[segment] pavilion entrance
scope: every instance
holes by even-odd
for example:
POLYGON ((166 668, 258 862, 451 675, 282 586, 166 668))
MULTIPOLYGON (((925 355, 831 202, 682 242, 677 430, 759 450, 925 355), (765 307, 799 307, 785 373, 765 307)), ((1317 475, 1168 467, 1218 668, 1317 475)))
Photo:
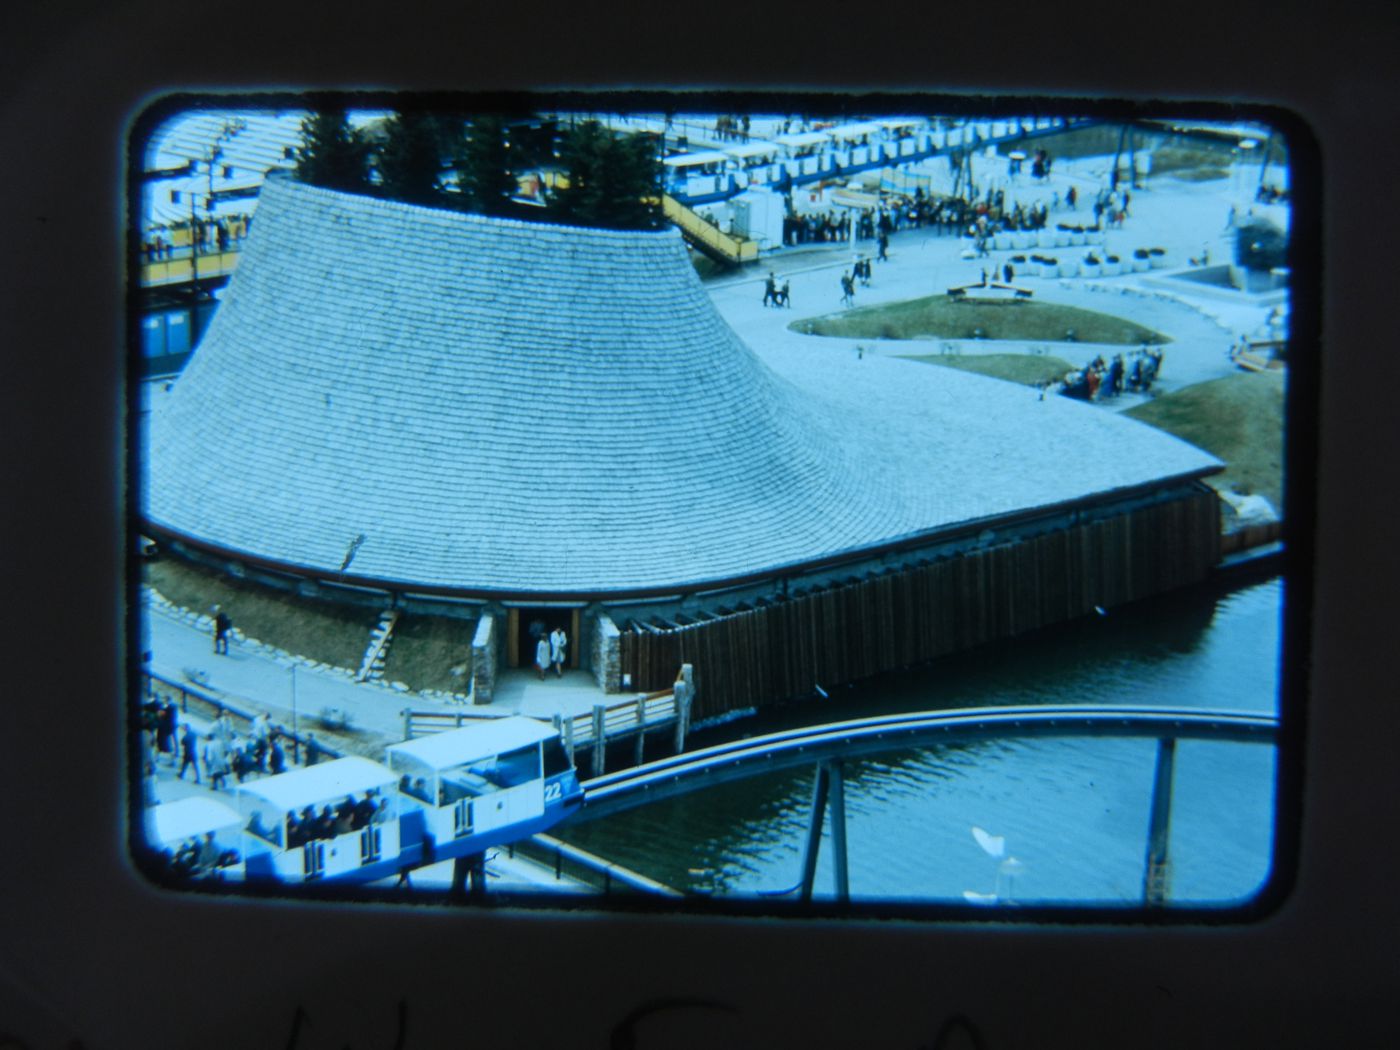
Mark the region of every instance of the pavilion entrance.
POLYGON ((508 608, 507 633, 507 665, 512 668, 530 668, 534 665, 536 645, 540 637, 547 637, 555 628, 562 628, 567 636, 565 669, 577 669, 580 665, 580 608, 557 606, 522 606, 508 608))

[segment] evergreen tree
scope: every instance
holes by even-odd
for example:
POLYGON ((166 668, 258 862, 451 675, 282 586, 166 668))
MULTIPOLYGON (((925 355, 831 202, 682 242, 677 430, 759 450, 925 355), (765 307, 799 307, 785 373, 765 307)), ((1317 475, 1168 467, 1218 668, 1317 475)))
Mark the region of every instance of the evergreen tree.
POLYGON ((653 141, 645 135, 616 136, 596 121, 588 121, 571 131, 565 141, 563 153, 569 184, 559 201, 560 212, 565 221, 583 225, 623 228, 654 228, 661 223, 660 194, 660 167, 653 141))
POLYGON ((479 115, 472 119, 466 129, 458 162, 459 182, 462 193, 462 208, 488 215, 504 215, 516 213, 510 198, 518 191, 504 121, 497 115, 479 115))
POLYGON ((378 155, 378 167, 381 178, 381 192, 389 198, 419 205, 441 206, 445 204, 441 187, 443 160, 441 125, 439 119, 431 114, 411 111, 397 113, 385 123, 385 138, 378 155))
POLYGON ((297 153, 296 177, 309 184, 352 192, 365 192, 368 188, 368 159, 372 148, 363 134, 350 127, 344 109, 331 106, 317 109, 301 123, 302 144, 297 153))
POLYGON ((1239 225, 1236 230, 1235 259, 1237 265, 1253 271, 1267 271, 1287 265, 1287 237, 1283 230, 1267 219, 1251 218, 1239 225))

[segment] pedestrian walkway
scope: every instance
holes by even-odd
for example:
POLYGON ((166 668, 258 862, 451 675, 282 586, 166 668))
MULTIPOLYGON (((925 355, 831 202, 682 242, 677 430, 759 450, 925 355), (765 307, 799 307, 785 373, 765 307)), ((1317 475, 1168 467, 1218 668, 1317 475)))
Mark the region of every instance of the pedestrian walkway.
MULTIPOLYGON (((964 354, 1049 353, 1080 369, 1107 348, 1100 344, 1035 341, 1002 341, 937 339, 899 340, 810 336, 788 329, 793 320, 844 312, 840 277, 858 257, 876 258, 875 240, 785 248, 741 274, 706 283, 721 315, 761 357, 768 350, 906 356, 953 352, 964 354), (791 308, 764 307, 764 280, 770 271, 791 284, 791 308)), ((1163 370, 1153 389, 1163 393, 1237 372, 1228 352, 1239 336, 1264 325, 1272 307, 1249 302, 1225 303, 1184 289, 1169 293, 1143 282, 1150 272, 1092 278, 1016 278, 1014 282, 1034 291, 1036 301, 1074 306, 1132 319, 1169 337, 1163 370)), ((1232 258, 1232 235, 1223 227, 1230 202, 1220 183, 1190 183, 1157 176, 1148 188, 1133 192, 1130 215, 1121 228, 1108 229, 1103 252, 1129 258, 1136 247, 1163 247, 1172 267, 1183 267, 1207 248, 1212 259, 1232 258)), ((871 287, 856 286, 855 308, 940 294, 952 286, 979 283, 982 271, 996 271, 1014 255, 1037 251, 1064 257, 1090 248, 995 250, 986 258, 963 259, 969 240, 926 227, 900 230, 891 236, 888 262, 873 262, 871 287)), ((1076 185, 1082 201, 1077 211, 1052 212, 1049 223, 1093 221, 1085 203, 1106 174, 1097 170, 1108 162, 1103 158, 1056 162, 1054 183, 1008 189, 1008 198, 1030 202, 1076 185)), ((1139 399, 1118 398, 1103 407, 1123 409, 1139 399)))
POLYGON ((405 709, 490 717, 519 714, 551 721, 555 713, 568 717, 590 714, 598 701, 618 702, 626 697, 604 695, 589 672, 569 671, 560 679, 551 675, 541 682, 531 671, 502 670, 491 704, 465 705, 377 683, 355 681, 352 671, 327 667, 248 641, 236 632, 227 656, 213 653, 212 629, 190 622, 190 617, 161 603, 148 601, 141 650, 152 654, 147 669, 163 678, 206 690, 246 709, 266 711, 273 721, 291 727, 295 721, 303 725, 327 709, 345 713, 354 728, 388 740, 402 740, 405 709))

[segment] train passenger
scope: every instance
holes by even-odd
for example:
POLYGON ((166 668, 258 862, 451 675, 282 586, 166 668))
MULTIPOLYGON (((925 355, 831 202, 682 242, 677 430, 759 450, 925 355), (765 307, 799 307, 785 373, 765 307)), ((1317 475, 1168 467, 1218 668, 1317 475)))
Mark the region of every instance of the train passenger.
POLYGON ((375 812, 374 792, 366 791, 362 799, 354 806, 354 828, 358 830, 368 825, 371 821, 375 812))

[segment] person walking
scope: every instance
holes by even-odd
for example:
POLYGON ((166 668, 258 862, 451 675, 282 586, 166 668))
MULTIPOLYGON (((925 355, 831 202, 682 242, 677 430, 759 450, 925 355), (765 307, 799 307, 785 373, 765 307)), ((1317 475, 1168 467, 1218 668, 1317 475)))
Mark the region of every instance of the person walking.
POLYGON ((192 767, 194 771, 194 784, 201 784, 197 755, 198 747, 198 740, 197 735, 192 725, 186 721, 180 738, 182 759, 176 778, 182 780, 186 769, 192 767))
POLYGON ((172 766, 176 764, 176 739, 177 717, 175 704, 167 697, 160 702, 157 718, 157 745, 159 754, 168 757, 172 766))
POLYGON ((210 778, 211 789, 219 790, 225 787, 230 768, 227 747, 220 738, 211 733, 206 736, 203 754, 204 763, 210 778))
POLYGON ((308 767, 315 765, 319 762, 324 751, 312 732, 308 732, 305 745, 306 751, 304 765, 308 767))
POLYGON ((231 620, 218 604, 214 606, 214 653, 228 655, 228 638, 232 625, 231 620))
POLYGON ((765 281, 765 291, 762 305, 766 307, 770 305, 777 306, 777 290, 775 273, 770 271, 765 281))
POLYGON ((546 668, 550 665, 550 643, 548 638, 541 636, 536 644, 535 665, 539 679, 544 681, 546 668))
POLYGON ((264 772, 269 740, 271 734, 269 718, 266 712, 261 712, 254 717, 250 729, 250 738, 252 743, 253 759, 253 766, 259 773, 264 772))
POLYGON ((854 283, 850 273, 842 273, 840 280, 842 291, 841 303, 848 306, 853 305, 854 283))
POLYGON ((285 751, 281 743, 280 734, 274 732, 270 735, 269 748, 269 768, 272 775, 280 774, 286 771, 286 758, 285 751))
POLYGON ((556 672, 556 677, 562 677, 562 667, 565 660, 567 641, 566 631, 557 626, 550 634, 549 638, 550 648, 550 662, 556 672))

